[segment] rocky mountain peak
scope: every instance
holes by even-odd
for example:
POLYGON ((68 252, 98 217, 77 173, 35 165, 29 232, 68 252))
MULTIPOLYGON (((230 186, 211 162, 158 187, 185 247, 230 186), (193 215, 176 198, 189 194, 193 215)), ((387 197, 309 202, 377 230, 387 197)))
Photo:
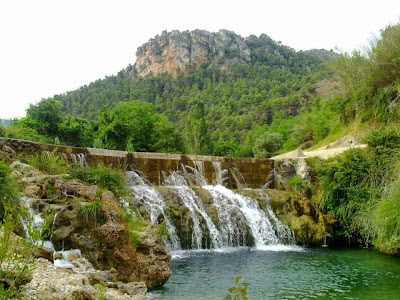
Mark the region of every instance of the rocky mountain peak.
POLYGON ((174 30, 169 32, 165 31, 150 40, 137 49, 136 56, 136 62, 134 66, 134 73, 140 76, 149 76, 167 72, 175 77, 178 69, 185 71, 188 65, 194 65, 199 66, 201 63, 209 61, 225 68, 230 65, 250 61, 250 50, 246 43, 244 38, 231 31, 223 29, 215 33, 197 29, 192 31, 182 31, 174 30))

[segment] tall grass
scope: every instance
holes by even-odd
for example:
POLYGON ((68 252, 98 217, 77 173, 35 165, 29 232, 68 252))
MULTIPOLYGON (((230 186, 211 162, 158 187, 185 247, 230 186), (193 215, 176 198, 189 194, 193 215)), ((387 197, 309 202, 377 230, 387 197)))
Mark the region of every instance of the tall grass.
POLYGON ((394 250, 400 249, 400 176, 391 185, 378 204, 373 214, 372 222, 376 235, 374 242, 374 244, 390 252, 394 250))
POLYGON ((11 175, 11 171, 12 171, 4 161, 0 161, 0 221, 4 217, 6 205, 13 208, 18 207, 20 198, 19 197, 19 189, 17 183, 11 175))
POLYGON ((93 202, 83 205, 81 208, 80 214, 83 219, 88 223, 92 223, 96 224, 100 222, 102 220, 101 205, 101 201, 95 201, 97 202, 93 202))
POLYGON ((47 174, 55 175, 60 174, 64 174, 68 172, 68 168, 65 162, 58 154, 56 148, 51 152, 44 152, 38 153, 32 156, 28 159, 29 164, 41 171, 47 174))
POLYGON ((117 196, 125 195, 126 191, 125 176, 121 171, 112 169, 112 168, 105 166, 101 166, 99 167, 78 167, 70 171, 70 177, 80 179, 91 184, 95 184, 102 188, 108 189, 113 192, 117 196))
POLYGON ((332 71, 340 81, 344 90, 343 101, 343 111, 347 120, 351 121, 354 117, 359 116, 365 121, 373 119, 385 122, 395 120, 399 120, 399 114, 400 108, 398 102, 400 95, 400 22, 399 24, 387 26, 381 33, 380 37, 374 39, 367 48, 366 46, 364 52, 356 51, 350 54, 344 54, 331 65, 332 71))

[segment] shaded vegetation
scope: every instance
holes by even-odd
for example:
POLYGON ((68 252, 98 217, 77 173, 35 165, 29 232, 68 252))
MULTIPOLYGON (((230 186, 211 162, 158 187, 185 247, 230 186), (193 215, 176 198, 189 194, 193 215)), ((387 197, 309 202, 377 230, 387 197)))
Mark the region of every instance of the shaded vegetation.
POLYGON ((6 207, 12 208, 16 208, 19 204, 20 197, 19 194, 19 189, 17 184, 15 180, 11 175, 11 171, 12 171, 4 161, 0 161, 0 222, 4 218, 6 207))

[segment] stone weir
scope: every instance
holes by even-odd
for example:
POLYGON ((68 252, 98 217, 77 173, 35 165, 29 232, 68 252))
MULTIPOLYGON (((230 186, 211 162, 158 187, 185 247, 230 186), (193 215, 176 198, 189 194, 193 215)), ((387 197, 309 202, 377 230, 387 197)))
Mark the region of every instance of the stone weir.
POLYGON ((213 163, 219 162, 222 169, 229 170, 226 182, 228 188, 261 188, 266 184, 270 174, 274 167, 274 161, 269 159, 241 158, 232 158, 212 156, 173 154, 138 152, 131 152, 92 148, 84 148, 40 143, 24 140, 0 138, 0 143, 9 147, 15 151, 30 154, 56 150, 63 159, 69 162, 78 163, 82 165, 91 164, 104 164, 123 170, 140 171, 148 181, 154 185, 161 185, 166 177, 173 171, 184 170, 183 166, 198 168, 198 162, 202 162, 202 172, 207 182, 216 184, 218 183, 217 172, 213 163))

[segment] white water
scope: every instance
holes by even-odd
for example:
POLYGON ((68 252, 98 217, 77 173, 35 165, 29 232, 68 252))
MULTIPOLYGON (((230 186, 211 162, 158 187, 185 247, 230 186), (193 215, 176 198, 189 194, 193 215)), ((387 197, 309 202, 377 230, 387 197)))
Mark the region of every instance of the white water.
POLYGON ((161 214, 165 221, 166 227, 169 233, 169 239, 164 241, 168 250, 176 250, 181 248, 179 238, 176 233, 176 230, 168 216, 165 213, 165 208, 166 204, 160 193, 153 187, 145 182, 143 178, 134 171, 127 171, 126 174, 127 181, 129 186, 133 191, 137 200, 141 202, 144 206, 148 215, 150 216, 150 221, 153 223, 158 224, 158 218, 161 214))
POLYGON ((87 165, 86 160, 86 155, 84 153, 80 153, 76 154, 72 153, 70 155, 71 159, 74 164, 78 164, 84 167, 85 166, 87 165))
POLYGON ((176 172, 173 172, 170 176, 166 178, 166 185, 176 193, 186 206, 189 210, 190 214, 192 218, 193 225, 192 238, 192 248, 197 249, 203 248, 202 245, 203 231, 200 226, 200 222, 199 218, 197 214, 201 215, 206 223, 209 231, 211 242, 210 248, 219 248, 223 246, 220 234, 215 225, 211 219, 208 215, 205 209, 204 204, 199 196, 191 189, 189 187, 184 177, 176 172))
MULTIPOLYGON (((53 250, 54 265, 61 268, 69 268, 78 273, 93 272, 94 269, 90 262, 84 257, 79 249, 75 249, 56 251, 53 244, 49 239, 44 241, 38 241, 39 245, 42 245, 53 250)), ((40 214, 33 209, 31 205, 35 199, 26 197, 21 197, 23 203, 28 212, 27 218, 33 218, 33 226, 40 230, 44 221, 40 214)), ((21 220, 26 234, 26 238, 30 240, 28 225, 29 220, 21 220)), ((55 214, 52 224, 51 230, 53 231, 56 218, 58 214, 55 214)))
MULTIPOLYGON (((165 184, 176 193, 183 203, 189 210, 192 221, 192 249, 212 248, 213 249, 229 249, 233 247, 246 246, 248 242, 253 240, 256 248, 261 250, 269 248, 273 245, 294 244, 294 234, 287 226, 280 222, 269 205, 268 195, 260 191, 260 195, 266 203, 266 211, 262 210, 257 202, 252 198, 243 196, 223 186, 228 170, 222 170, 220 162, 212 162, 216 173, 216 178, 217 186, 207 185, 204 175, 204 167, 203 162, 194 161, 195 168, 182 165, 183 174, 190 177, 188 179, 200 185, 209 192, 212 199, 211 204, 216 210, 218 217, 218 224, 216 225, 208 215, 204 204, 199 196, 189 186, 186 179, 182 176, 180 172, 174 172, 166 178, 165 184), (204 224, 210 233, 211 245, 204 245, 204 224)), ((235 170, 236 175, 240 178, 242 174, 237 174, 238 170, 235 170)))
POLYGON ((216 185, 224 185, 225 182, 228 178, 228 170, 224 169, 221 168, 221 163, 219 162, 212 162, 214 168, 216 173, 216 185))
POLYGON ((241 239, 241 235, 246 234, 237 225, 238 214, 244 217, 240 219, 245 222, 249 229, 253 238, 256 247, 260 247, 272 244, 279 244, 280 242, 275 232, 264 211, 260 209, 256 201, 248 197, 243 196, 232 191, 220 185, 215 186, 205 186, 204 188, 209 191, 212 197, 220 218, 220 223, 222 228, 224 240, 228 243, 226 246, 233 246, 234 241, 240 243, 241 239))
POLYGON ((260 191, 260 197, 265 199, 263 200, 267 202, 266 208, 268 216, 275 230, 277 236, 281 242, 284 242, 288 244, 294 245, 295 243, 295 237, 293 231, 286 225, 281 222, 280 221, 272 210, 271 206, 269 204, 269 195, 264 192, 260 191))

